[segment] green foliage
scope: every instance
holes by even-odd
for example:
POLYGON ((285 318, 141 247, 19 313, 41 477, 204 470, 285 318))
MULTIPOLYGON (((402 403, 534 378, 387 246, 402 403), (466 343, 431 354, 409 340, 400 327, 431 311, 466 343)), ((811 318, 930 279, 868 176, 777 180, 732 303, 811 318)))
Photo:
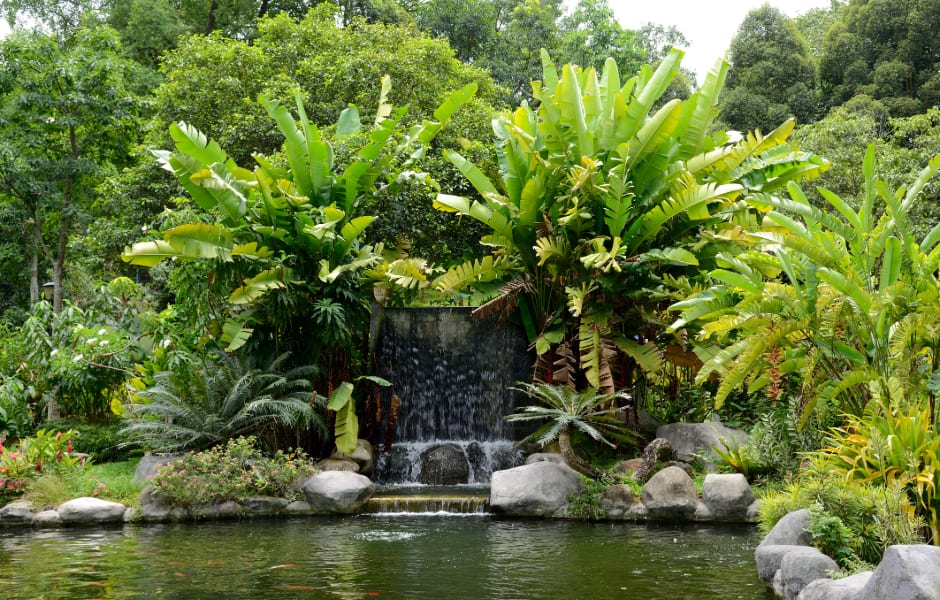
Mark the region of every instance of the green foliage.
POLYGON ((728 94, 722 102, 721 120, 730 128, 742 131, 756 129, 771 131, 792 116, 802 123, 811 122, 817 118, 814 65, 805 42, 791 19, 778 9, 765 5, 749 12, 740 26, 730 46, 730 60, 732 65, 728 77, 728 94))
POLYGON ((816 455, 819 467, 844 476, 848 479, 886 486, 897 485, 909 494, 917 512, 925 518, 931 529, 933 541, 940 540, 940 499, 937 488, 937 473, 940 468, 940 436, 933 425, 927 409, 911 414, 900 408, 872 403, 861 417, 849 416, 846 424, 831 431, 827 447, 820 450, 816 455))
MULTIPOLYGON (((468 86, 451 95, 435 114, 441 121, 426 121, 409 131, 403 139, 394 139, 406 111, 387 108, 388 116, 379 120, 356 153, 356 159, 341 170, 334 164, 332 147, 308 118, 297 93, 298 125, 288 110, 276 102, 265 99, 264 106, 285 137, 286 169, 257 155, 258 167, 252 172, 237 166, 218 145, 184 123, 170 128, 178 151, 157 153, 162 163, 177 176, 198 206, 219 216, 216 223, 187 223, 165 230, 162 240, 140 242, 125 250, 124 259, 137 265, 153 266, 168 258, 211 261, 210 274, 229 295, 216 326, 216 334, 231 352, 251 340, 256 347, 268 341, 315 360, 334 360, 338 371, 347 368, 353 332, 365 326, 369 304, 364 270, 380 260, 370 245, 362 244, 362 234, 375 218, 361 213, 383 178, 394 189, 398 176, 389 169, 406 169, 411 161, 396 157, 419 157, 453 112, 472 97, 475 87, 468 86)), ((339 117, 349 136, 359 131, 360 114, 351 106, 339 117)))
POLYGON ((66 474, 84 469, 86 461, 72 455, 74 431, 54 432, 40 429, 31 437, 20 439, 15 446, 4 448, 0 443, 0 499, 9 498, 23 492, 28 483, 44 474, 66 474))
POLYGON ((824 470, 809 469, 779 490, 770 492, 763 497, 759 515, 759 527, 766 535, 783 516, 792 511, 815 507, 825 515, 839 519, 849 531, 850 546, 861 561, 874 564, 879 563, 885 549, 890 545, 923 543, 920 530, 924 523, 922 519, 917 518, 905 491, 896 485, 886 487, 848 480, 841 476, 829 474, 824 470))
POLYGON ((765 407, 750 431, 747 445, 748 451, 763 471, 774 476, 785 477, 799 472, 802 457, 805 453, 819 450, 824 444, 825 431, 832 420, 824 420, 823 410, 817 410, 805 419, 806 426, 799 427, 800 417, 799 399, 791 398, 785 402, 781 401, 775 406, 765 407))
POLYGON ((568 498, 567 507, 568 515, 578 519, 593 521, 598 521, 606 519, 608 515, 608 510, 602 503, 604 491, 615 482, 609 478, 591 479, 587 477, 582 477, 582 490, 577 494, 573 494, 568 498))
POLYGON ((93 220, 90 210, 95 187, 114 169, 127 162, 129 149, 133 142, 137 125, 135 100, 128 94, 125 83, 131 64, 120 55, 120 45, 114 31, 104 26, 78 28, 66 39, 38 32, 16 31, 0 43, 0 192, 3 203, 11 203, 21 231, 17 237, 21 242, 19 268, 30 275, 30 302, 38 301, 41 268, 51 267, 55 312, 61 311, 69 237, 87 220, 93 220))
MULTIPOLYGON (((917 171, 931 160, 940 146, 940 110, 931 109, 923 114, 906 118, 889 118, 887 107, 880 101, 867 96, 855 96, 852 100, 832 110, 827 117, 809 127, 800 127, 793 137, 803 148, 824 153, 834 166, 820 178, 820 184, 857 207, 861 203, 865 187, 865 179, 862 167, 867 145, 872 142, 878 143, 879 176, 892 188, 899 188, 917 176, 917 171)), ((940 202, 940 188, 938 182, 930 181, 924 187, 921 200, 910 207, 907 216, 915 239, 923 239, 940 218, 937 207, 940 202)), ((825 202, 816 193, 806 190, 814 205, 825 207, 825 202)), ((879 210, 883 210, 881 202, 876 200, 879 210)))
POLYGON ((682 52, 673 50, 655 71, 645 68, 622 84, 616 62, 608 60, 600 77, 593 69, 566 65, 558 72, 546 53, 543 57, 543 81, 533 83, 533 96, 540 102, 535 110, 526 104, 496 122, 499 179, 494 180, 456 151, 444 154, 476 188, 478 198, 439 194, 436 207, 481 221, 492 232, 481 241, 495 249, 488 270, 481 260, 457 266, 437 280, 437 289, 450 294, 474 284, 491 289, 493 279, 512 279, 479 314, 508 313, 517 308, 538 355, 534 378, 543 382, 614 391, 614 371, 622 360, 654 370, 662 359, 649 332, 659 297, 654 294, 666 275, 679 276, 697 267, 707 241, 732 235, 748 217, 738 211, 739 196, 776 190, 788 181, 814 175, 825 168, 825 162, 785 145, 792 124, 764 136, 751 136, 730 144, 723 132, 709 134, 727 65, 720 63, 697 92, 684 102, 676 99, 654 109, 676 75, 682 52), (708 226, 718 230, 713 234, 703 234, 708 226))
POLYGON ((749 480, 765 472, 765 468, 747 443, 740 444, 733 440, 728 440, 724 438, 719 439, 720 446, 712 446, 711 448, 725 464, 729 468, 733 471, 745 475, 749 480))
POLYGON ((594 442, 616 447, 612 439, 618 442, 631 444, 635 442, 635 433, 612 415, 623 409, 615 405, 616 400, 626 400, 626 394, 601 394, 592 388, 578 392, 567 386, 554 386, 543 384, 523 384, 517 390, 536 400, 542 404, 522 407, 520 411, 504 417, 509 422, 545 422, 542 426, 522 441, 533 441, 542 447, 558 441, 562 453, 569 465, 583 474, 593 477, 601 475, 597 470, 577 456, 572 446, 572 434, 576 432, 584 435, 594 442))
POLYGON ((42 509, 52 509, 66 501, 81 497, 94 497, 115 502, 119 502, 127 506, 137 506, 142 485, 132 482, 137 460, 128 462, 86 465, 84 469, 61 472, 46 472, 34 478, 29 479, 23 487, 22 499, 31 502, 33 506, 42 509))
POLYGON ((30 405, 29 387, 17 377, 0 377, 0 439, 17 439, 27 436, 33 429, 34 418, 30 405))
POLYGON ((139 450, 127 445, 128 439, 120 433, 122 426, 118 419, 113 419, 107 423, 87 423, 71 420, 63 420, 47 421, 43 424, 45 429, 52 432, 65 432, 70 430, 75 432, 73 447, 74 451, 89 455, 90 460, 96 464, 126 461, 132 456, 138 454, 139 450))
POLYGON ((810 525, 808 530, 813 539, 813 545, 822 552, 834 559, 839 566, 845 568, 851 568, 858 559, 855 550, 858 545, 858 540, 854 538, 852 532, 838 516, 829 514, 818 503, 809 508, 810 518, 810 525))
POLYGON ((125 405, 124 426, 120 432, 130 443, 158 452, 172 453, 185 450, 209 448, 243 435, 258 435, 273 446, 279 430, 314 427, 321 435, 326 433, 325 423, 317 409, 318 404, 322 406, 322 398, 316 394, 309 378, 316 370, 312 367, 302 367, 281 371, 284 355, 263 368, 255 367, 248 359, 224 356, 206 362, 191 378, 184 378, 172 371, 153 374, 154 385, 136 393, 132 402, 125 405))
POLYGON ((716 374, 722 379, 715 398, 718 407, 732 392, 744 388, 750 394, 772 392, 782 379, 799 374, 805 418, 817 407, 833 406, 859 415, 872 398, 896 405, 913 406, 928 400, 933 411, 933 400, 925 384, 940 362, 935 305, 940 288, 936 274, 938 236, 930 233, 918 244, 905 217, 940 164, 940 157, 933 160, 908 187, 892 190, 875 176, 875 147, 870 147, 864 164, 865 190, 861 206, 857 210, 832 192, 820 191, 831 209, 828 213, 812 206, 797 184, 789 184, 789 199, 774 196, 755 198, 750 203, 764 214, 761 231, 745 239, 745 248, 718 255, 719 267, 710 273, 714 285, 672 306, 683 313, 671 328, 678 330, 693 322, 700 326, 700 341, 717 341, 717 346, 701 352, 705 362, 696 379, 701 382, 716 374), (876 216, 875 199, 885 202, 886 213, 876 216))
POLYGON ((940 44, 932 33, 940 24, 940 10, 933 2, 874 0, 865 2, 853 1, 842 9, 839 20, 827 31, 823 44, 823 54, 820 61, 820 78, 823 89, 832 99, 832 104, 840 104, 858 94, 867 94, 883 101, 893 108, 892 116, 910 116, 934 104, 937 78, 934 58, 940 50, 940 44))
POLYGON ((299 491, 292 485, 314 474, 316 469, 303 453, 286 454, 279 451, 270 457, 264 456, 255 446, 255 439, 251 437, 239 437, 207 451, 188 454, 180 460, 161 467, 151 481, 153 492, 170 505, 183 508, 227 501, 241 501, 251 495, 264 495, 294 498, 299 491))

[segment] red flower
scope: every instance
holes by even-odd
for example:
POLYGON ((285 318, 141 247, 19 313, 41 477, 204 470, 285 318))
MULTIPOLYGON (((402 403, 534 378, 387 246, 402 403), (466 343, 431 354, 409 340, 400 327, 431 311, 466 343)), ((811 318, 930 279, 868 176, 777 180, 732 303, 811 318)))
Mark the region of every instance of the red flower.
POLYGON ((73 448, 72 441, 73 440, 69 439, 67 445, 67 451, 70 455, 73 451, 73 448))
POLYGON ((37 472, 41 472, 42 466, 42 461, 41 459, 37 461, 36 466, 36 470, 37 472))

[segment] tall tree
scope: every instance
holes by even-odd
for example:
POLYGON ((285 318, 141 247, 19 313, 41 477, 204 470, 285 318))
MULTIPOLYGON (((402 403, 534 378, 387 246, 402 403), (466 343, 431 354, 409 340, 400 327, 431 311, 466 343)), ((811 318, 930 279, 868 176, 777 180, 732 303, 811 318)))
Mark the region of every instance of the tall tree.
POLYGON ((129 66, 121 56, 117 33, 109 27, 78 28, 72 37, 64 39, 52 34, 33 32, 16 32, 0 44, 0 193, 19 205, 27 217, 23 224, 30 245, 24 250, 30 276, 30 295, 32 302, 38 299, 41 260, 51 265, 54 288, 53 307, 57 313, 62 308, 62 288, 70 236, 81 223, 96 187, 108 172, 125 161, 136 130, 135 105, 125 90, 124 78, 129 66))
POLYGON ((940 3, 920 0, 851 0, 842 12, 842 17, 826 34, 820 68, 821 85, 825 93, 833 97, 833 104, 841 104, 857 94, 865 94, 874 97, 886 105, 893 116, 910 116, 940 102, 940 40, 935 33, 940 27, 940 3))
POLYGON ((622 72, 633 72, 645 63, 642 50, 638 47, 634 32, 623 28, 617 20, 607 0, 579 0, 571 13, 562 19, 561 24, 563 31, 562 54, 563 60, 583 66, 601 69, 608 57, 613 58, 622 72))
POLYGON ((497 12, 497 34, 481 65, 490 70, 495 80, 509 90, 508 102, 518 104, 522 99, 531 99, 531 82, 541 77, 540 49, 544 48, 554 56, 558 56, 561 43, 559 20, 563 14, 561 0, 496 0, 497 12))
POLYGON ((771 130, 791 116, 803 123, 815 120, 817 110, 814 66, 805 42, 791 19, 779 10, 766 4, 748 13, 733 40, 730 49, 731 68, 728 78, 728 92, 722 103, 722 119, 729 127, 744 131, 754 129, 771 130))
POLYGON ((810 9, 794 18, 794 23, 806 42, 811 55, 817 60, 823 55, 825 36, 829 29, 839 20, 846 5, 845 0, 830 0, 830 7, 817 7, 810 9))
POLYGON ((498 12, 496 3, 485 0, 429 0, 421 4, 418 11, 417 22, 422 29, 432 35, 447 39, 459 59, 465 62, 477 61, 483 56, 497 34, 496 20, 498 12))

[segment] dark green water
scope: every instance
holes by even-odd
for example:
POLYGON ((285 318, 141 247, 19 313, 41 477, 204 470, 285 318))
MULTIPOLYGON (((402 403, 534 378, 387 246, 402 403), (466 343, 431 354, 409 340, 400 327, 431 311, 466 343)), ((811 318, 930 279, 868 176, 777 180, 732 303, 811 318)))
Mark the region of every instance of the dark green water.
POLYGON ((45 531, 0 531, 0 598, 119 598, 246 599, 341 598, 490 599, 621 598, 649 600, 714 599, 772 599, 757 579, 752 554, 759 540, 752 527, 676 527, 548 521, 499 520, 481 516, 417 517, 360 516, 345 518, 317 518, 45 531))

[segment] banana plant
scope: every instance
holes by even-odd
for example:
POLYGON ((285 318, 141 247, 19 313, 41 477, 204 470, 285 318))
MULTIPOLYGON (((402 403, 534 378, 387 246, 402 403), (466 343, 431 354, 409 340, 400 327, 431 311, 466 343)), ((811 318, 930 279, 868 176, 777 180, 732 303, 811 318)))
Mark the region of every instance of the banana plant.
POLYGON ((705 227, 730 234, 754 218, 740 200, 749 195, 770 193, 790 181, 815 176, 827 167, 825 161, 786 145, 792 122, 765 136, 755 133, 733 142, 724 132, 710 133, 728 64, 720 62, 693 96, 656 105, 678 71, 683 52, 674 49, 655 70, 648 67, 622 83, 615 61, 608 59, 599 77, 596 71, 565 64, 559 72, 543 50, 543 81, 532 83, 536 109, 526 104, 494 123, 501 176, 494 181, 457 152, 445 151, 445 156, 469 180, 480 196, 473 198, 439 194, 435 207, 477 219, 489 227, 491 233, 481 241, 495 248, 491 258, 454 267, 435 281, 440 292, 452 292, 495 279, 509 282, 494 299, 477 310, 480 314, 518 309, 537 354, 536 378, 548 383, 597 388, 602 393, 613 393, 615 365, 625 355, 649 371, 659 369, 661 354, 642 324, 656 307, 647 290, 660 286, 662 275, 699 267, 696 244, 705 227))
MULTIPOLYGON (((166 260, 208 262, 210 279, 226 287, 225 321, 214 331, 229 353, 252 344, 259 348, 272 347, 320 364, 330 389, 349 377, 349 362, 356 352, 352 341, 357 331, 367 331, 372 282, 368 273, 381 259, 380 249, 364 243, 363 234, 376 217, 362 212, 367 202, 380 186, 395 186, 401 172, 411 167, 454 113, 476 93, 475 83, 449 94, 432 117, 404 131, 401 125, 406 108, 395 109, 386 101, 392 83, 384 77, 375 123, 365 131, 355 106, 341 112, 333 138, 346 144, 365 139, 344 169, 336 166, 331 142, 306 115, 299 89, 295 94, 295 114, 274 99, 264 98, 260 101, 285 138, 281 157, 256 156, 253 170, 238 166, 215 141, 183 122, 170 127, 175 150, 154 152, 163 167, 175 175, 204 215, 202 222, 188 223, 165 230, 161 239, 141 241, 125 249, 122 259, 148 268, 166 260)), ((337 401, 347 423, 354 423, 348 415, 351 406, 337 401)))
POLYGON ((915 240, 906 216, 940 165, 940 155, 933 159, 908 186, 892 190, 876 176, 875 147, 870 146, 863 164, 865 187, 858 209, 831 191, 820 189, 828 210, 813 207, 800 187, 790 182, 787 197, 767 196, 749 200, 763 217, 762 228, 744 240, 747 247, 719 256, 719 266, 709 274, 714 285, 671 307, 681 314, 672 326, 673 331, 696 325, 702 343, 713 343, 696 378, 701 382, 715 374, 722 379, 715 398, 719 407, 732 391, 744 388, 750 393, 761 393, 775 377, 798 376, 805 418, 815 406, 833 405, 859 416, 871 400, 915 410, 926 400, 931 421, 935 420, 934 390, 930 386, 940 370, 940 224, 922 240, 915 240), (879 202, 885 207, 880 216, 875 213, 879 202))

